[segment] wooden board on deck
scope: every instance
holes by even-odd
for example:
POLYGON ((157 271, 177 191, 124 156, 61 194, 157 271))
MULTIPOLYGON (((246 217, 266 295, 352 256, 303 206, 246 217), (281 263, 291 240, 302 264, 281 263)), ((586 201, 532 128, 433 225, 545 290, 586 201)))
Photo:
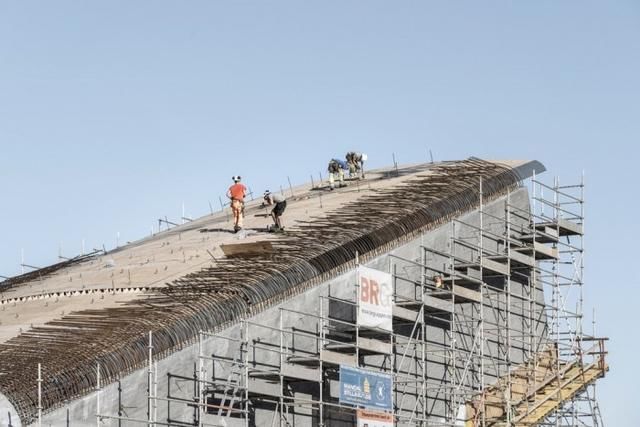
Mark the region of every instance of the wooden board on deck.
POLYGON ((271 242, 267 241, 260 241, 256 242, 233 244, 221 244, 220 247, 226 257, 239 257, 252 256, 269 255, 275 252, 271 242))

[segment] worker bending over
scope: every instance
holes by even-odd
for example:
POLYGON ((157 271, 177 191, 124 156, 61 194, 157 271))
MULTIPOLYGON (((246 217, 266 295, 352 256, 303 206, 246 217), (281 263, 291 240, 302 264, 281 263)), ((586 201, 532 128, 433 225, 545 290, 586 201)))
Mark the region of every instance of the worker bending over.
POLYGON ((358 177, 365 178, 364 167, 364 163, 367 159, 367 155, 362 153, 352 152, 348 152, 346 155, 346 160, 348 164, 349 170, 349 178, 358 177))
POLYGON ((234 219, 234 232, 237 232, 242 229, 243 224, 244 206, 244 199, 246 195, 247 189, 241 182, 241 176, 233 176, 232 179, 234 184, 230 186, 227 193, 227 197, 231 200, 230 204, 234 219))
POLYGON ((267 189, 264 194, 264 203, 267 205, 275 205, 271 212, 272 217, 274 222, 274 228, 271 229, 276 232, 281 231, 285 228, 282 226, 281 217, 285 210, 287 205, 285 197, 282 194, 272 193, 267 189))
POLYGON ((330 190, 334 190, 334 183, 337 177, 339 181, 339 187, 345 186, 344 181, 344 171, 348 170, 348 166, 346 162, 338 159, 333 159, 329 162, 328 166, 330 190))

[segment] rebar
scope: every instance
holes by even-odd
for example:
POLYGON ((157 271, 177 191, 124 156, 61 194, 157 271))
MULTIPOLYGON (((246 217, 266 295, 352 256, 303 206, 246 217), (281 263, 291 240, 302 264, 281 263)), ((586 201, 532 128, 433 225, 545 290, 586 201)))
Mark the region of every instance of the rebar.
POLYGON ((173 281, 165 287, 150 289, 148 298, 132 301, 125 306, 78 312, 29 330, 0 345, 0 392, 10 400, 24 423, 32 423, 38 412, 35 365, 47 362, 42 383, 42 407, 46 411, 61 406, 64 402, 93 390, 98 382, 96 364, 100 366, 100 380, 104 385, 143 366, 148 359, 148 333, 153 332, 153 357, 160 358, 196 341, 199 332, 220 330, 354 267, 356 252, 363 263, 480 205, 479 178, 483 181, 483 201, 495 200, 517 186, 520 178, 507 167, 477 159, 468 160, 438 164, 402 183, 375 191, 326 214, 322 220, 301 223, 273 242, 277 252, 269 257, 233 258, 218 259, 216 264, 173 281))

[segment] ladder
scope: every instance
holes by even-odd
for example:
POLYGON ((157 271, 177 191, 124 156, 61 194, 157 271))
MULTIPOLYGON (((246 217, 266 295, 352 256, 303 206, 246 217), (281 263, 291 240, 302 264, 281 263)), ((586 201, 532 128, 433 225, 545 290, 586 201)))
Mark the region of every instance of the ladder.
POLYGON ((244 381, 244 369, 245 365, 244 358, 244 343, 241 343, 240 350, 237 356, 233 360, 230 365, 229 374, 225 383, 222 388, 220 401, 217 415, 229 417, 234 413, 234 405, 245 388, 246 388, 246 384, 243 385, 244 381))

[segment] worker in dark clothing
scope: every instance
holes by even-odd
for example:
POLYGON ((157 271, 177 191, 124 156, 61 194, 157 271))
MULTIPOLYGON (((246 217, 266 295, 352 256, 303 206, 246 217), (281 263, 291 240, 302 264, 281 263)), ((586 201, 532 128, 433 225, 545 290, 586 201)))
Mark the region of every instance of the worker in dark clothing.
POLYGON ((334 183, 337 177, 339 181, 339 187, 345 186, 344 181, 344 171, 348 170, 348 166, 346 162, 342 160, 337 159, 333 159, 329 162, 328 166, 330 190, 334 190, 334 183))
POLYGON ((284 227, 282 226, 281 217, 285 210, 287 205, 285 197, 283 195, 276 193, 271 193, 268 189, 264 194, 264 205, 275 205, 271 212, 274 223, 273 231, 278 232, 284 230, 284 227))

